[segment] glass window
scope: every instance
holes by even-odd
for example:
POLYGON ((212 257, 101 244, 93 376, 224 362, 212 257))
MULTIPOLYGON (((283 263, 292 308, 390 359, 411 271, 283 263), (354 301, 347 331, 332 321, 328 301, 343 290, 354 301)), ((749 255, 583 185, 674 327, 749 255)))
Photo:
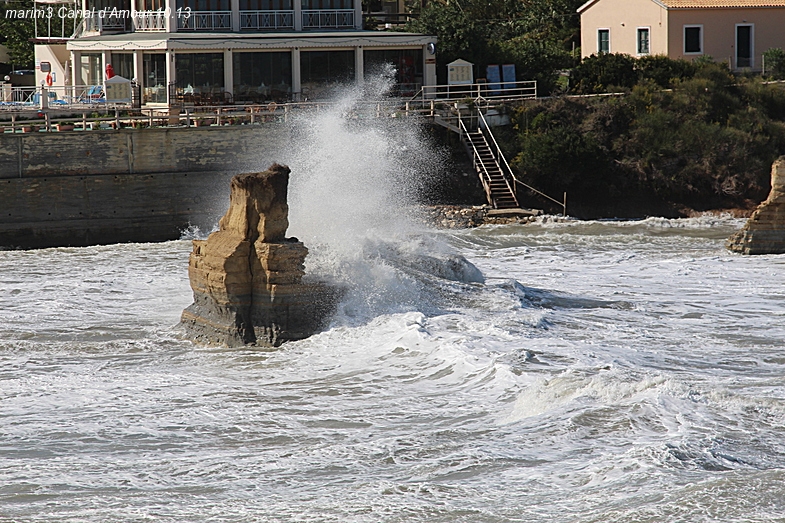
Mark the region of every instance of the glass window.
POLYGON ((355 55, 354 51, 349 50, 347 51, 301 51, 301 80, 303 84, 310 83, 328 83, 353 82, 355 78, 354 65, 355 55))
POLYGON ((137 0, 136 9, 140 11, 154 11, 159 9, 164 10, 166 7, 165 0, 137 0))
POLYGON ((291 93, 291 62, 292 58, 290 52, 234 52, 233 57, 233 88, 235 101, 244 101, 259 102, 269 100, 288 100, 291 93))
POLYGON ((231 10, 230 4, 229 0, 176 0, 176 8, 181 9, 189 8, 193 11, 227 11, 231 10))
POLYGON ((702 34, 701 36, 702 27, 698 26, 684 26, 684 53, 702 53, 702 34))
POLYGON ((111 53, 111 64, 115 74, 127 79, 132 79, 135 77, 134 73, 133 54, 129 53, 111 53))
POLYGON ((649 28, 639 28, 637 31, 638 36, 637 41, 637 54, 650 54, 650 32, 649 28))
POLYGON ((353 0, 301 0, 302 10, 330 10, 349 9, 353 9, 353 0))
POLYGON ((86 53, 81 56, 81 76, 86 85, 97 85, 103 83, 104 76, 101 65, 102 61, 102 54, 90 54, 86 53))
POLYGON ((598 53, 610 53, 610 29, 598 29, 598 53))
POLYGON ((423 62, 422 49, 400 49, 396 50, 364 50, 364 72, 366 76, 386 74, 388 66, 394 68, 395 77, 397 88, 402 95, 411 92, 416 92, 422 86, 423 76, 423 62))
POLYGON ((736 30, 736 51, 737 67, 752 67, 752 52, 753 46, 752 29, 752 25, 737 25, 736 30))
POLYGON ((292 10, 292 0, 240 0, 240 10, 245 11, 281 10, 292 10))
POLYGON ((166 73, 166 55, 162 53, 145 53, 143 57, 144 87, 144 103, 166 103, 167 99, 167 95, 166 90, 167 86, 166 73))
POLYGON ((177 53, 175 57, 176 80, 178 88, 186 88, 197 89, 202 92, 210 92, 216 90, 223 90, 224 84, 224 68, 223 53, 177 53))

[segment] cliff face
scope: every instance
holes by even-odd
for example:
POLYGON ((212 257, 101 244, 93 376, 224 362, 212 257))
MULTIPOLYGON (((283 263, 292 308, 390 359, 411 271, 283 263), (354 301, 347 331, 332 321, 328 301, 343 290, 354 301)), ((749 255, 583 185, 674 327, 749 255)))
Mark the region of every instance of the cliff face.
POLYGON ((774 162, 771 173, 771 191, 767 199, 761 203, 741 230, 729 238, 725 246, 732 251, 744 254, 778 254, 785 253, 785 155, 774 162))
POLYGON ((212 233, 207 240, 195 240, 189 263, 189 276, 195 302, 182 313, 181 323, 187 336, 197 341, 232 346, 248 344, 276 346, 285 341, 305 338, 321 329, 334 308, 338 295, 337 291, 318 283, 303 283, 304 262, 309 250, 295 238, 285 238, 288 220, 287 188, 290 169, 274 163, 266 172, 237 175, 231 181, 230 207, 219 223, 219 231, 212 233))

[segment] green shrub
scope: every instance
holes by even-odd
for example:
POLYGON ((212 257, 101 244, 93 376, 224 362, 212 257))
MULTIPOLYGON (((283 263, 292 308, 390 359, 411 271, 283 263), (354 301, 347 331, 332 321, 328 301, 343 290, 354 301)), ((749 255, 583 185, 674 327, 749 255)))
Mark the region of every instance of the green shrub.
POLYGON ((766 75, 771 78, 780 80, 785 79, 785 51, 780 48, 771 48, 763 53, 764 66, 766 75))
POLYGON ((663 88, 671 88, 676 83, 693 77, 697 70, 697 66, 693 63, 682 59, 677 60, 671 59, 663 55, 651 55, 638 58, 635 64, 635 69, 638 74, 638 81, 651 80, 657 85, 663 88))
POLYGON ((583 61, 572 70, 572 81, 573 91, 580 94, 585 94, 611 92, 621 89, 631 89, 636 84, 638 79, 635 69, 635 58, 625 54, 602 53, 592 55, 583 59, 583 61))

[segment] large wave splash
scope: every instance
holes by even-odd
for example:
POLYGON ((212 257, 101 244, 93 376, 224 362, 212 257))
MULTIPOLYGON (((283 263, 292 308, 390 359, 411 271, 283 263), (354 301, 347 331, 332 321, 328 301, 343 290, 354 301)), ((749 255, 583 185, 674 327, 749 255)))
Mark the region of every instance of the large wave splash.
POLYGON ((415 310, 426 312, 444 307, 450 294, 458 292, 457 286, 484 281, 480 271, 438 238, 424 223, 415 204, 421 201, 428 177, 436 176, 442 167, 443 153, 430 142, 423 122, 417 118, 395 117, 382 104, 380 111, 388 111, 388 117, 366 117, 368 104, 386 98, 394 83, 389 69, 386 74, 376 75, 363 84, 343 91, 330 103, 295 119, 292 130, 292 149, 286 153, 292 172, 289 193, 290 215, 290 233, 305 242, 312 251, 306 261, 308 274, 348 287, 347 293, 338 315, 348 322, 365 321, 380 314, 415 310))

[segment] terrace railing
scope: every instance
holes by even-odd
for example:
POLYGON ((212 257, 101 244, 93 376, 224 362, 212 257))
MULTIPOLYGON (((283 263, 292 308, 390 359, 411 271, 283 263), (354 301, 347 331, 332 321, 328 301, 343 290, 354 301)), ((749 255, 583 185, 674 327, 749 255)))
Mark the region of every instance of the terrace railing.
POLYGON ((105 11, 99 11, 91 12, 81 20, 75 29, 74 36, 77 37, 89 34, 96 34, 100 35, 106 32, 120 32, 128 30, 128 18, 122 15, 110 16, 111 11, 107 10, 105 11))
POLYGON ((294 29, 294 10, 245 10, 240 12, 240 30, 289 29, 294 29))
POLYGON ((456 100, 467 99, 498 100, 528 99, 537 97, 537 81, 519 81, 517 82, 483 83, 477 83, 461 85, 436 85, 424 86, 411 99, 441 99, 456 100))
POLYGON ((150 31, 155 32, 166 31, 166 13, 162 10, 157 10, 153 11, 135 11, 133 18, 134 31, 146 32, 150 31))
POLYGON ((189 16, 178 16, 177 21, 178 31, 232 31, 232 11, 190 11, 189 16))
POLYGON ((355 24, 355 11, 352 9, 344 9, 340 10, 302 10, 303 26, 304 29, 316 29, 354 28, 355 24))
MULTIPOLYGON (((41 111, 20 106, 5 112, 0 110, 0 133, 6 132, 57 131, 56 123, 75 124, 78 130, 114 130, 126 127, 191 127, 231 125, 252 125, 266 123, 281 123, 290 121, 295 114, 317 113, 336 106, 337 102, 264 103, 259 104, 184 106, 178 109, 170 107, 134 109, 128 106, 108 106, 104 103, 88 103, 41 111)), ((375 102, 371 101, 357 104, 347 116, 354 119, 404 117, 434 117, 435 101, 413 102, 389 99, 375 102)), ((89 92, 89 86, 84 86, 79 92, 89 92)))
MULTIPOLYGON (((0 114, 38 112, 42 110, 62 110, 106 107, 107 103, 104 95, 103 84, 95 85, 62 86, 42 87, 13 87, 6 85, 0 85, 0 114)), ((140 103, 138 85, 132 83, 132 104, 118 104, 119 106, 136 105, 140 103)))

